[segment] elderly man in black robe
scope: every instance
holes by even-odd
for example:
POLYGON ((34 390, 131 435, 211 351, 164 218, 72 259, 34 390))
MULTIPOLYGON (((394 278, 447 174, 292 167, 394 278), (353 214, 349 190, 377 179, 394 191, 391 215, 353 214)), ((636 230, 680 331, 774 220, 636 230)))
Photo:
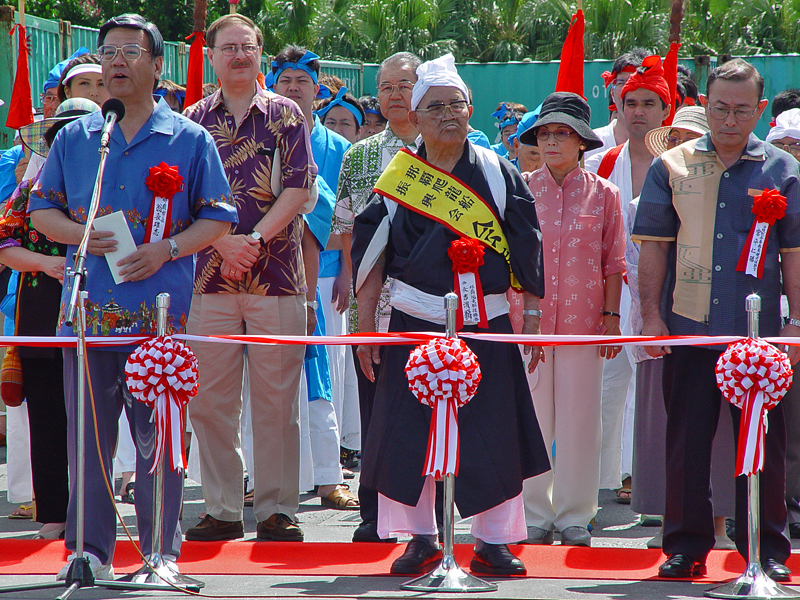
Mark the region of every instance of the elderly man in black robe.
MULTIPOLYGON (((467 141, 468 124, 472 111, 466 86, 457 73, 451 54, 418 67, 409 117, 424 139, 416 154, 401 150, 383 173, 370 204, 355 220, 353 254, 360 332, 375 331, 374 315, 383 279, 392 277, 390 331, 444 331, 443 296, 457 287, 463 309, 463 332, 512 333, 506 294, 512 283, 524 292, 523 333, 539 333, 539 301, 544 292, 541 238, 533 198, 517 170, 506 160, 467 141), (483 262, 474 275, 477 286, 459 285, 448 251, 457 239, 483 247, 483 262)), ((508 550, 508 544, 527 538, 521 492, 523 480, 547 471, 550 467, 530 395, 522 358, 516 345, 478 340, 465 340, 478 357, 483 377, 475 396, 457 412, 461 459, 455 485, 455 501, 461 517, 472 517, 472 533, 476 539, 471 571, 491 575, 526 574, 525 566, 508 550)), ((365 446, 362 481, 379 492, 378 534, 383 538, 401 534, 414 536, 404 552, 392 565, 392 573, 422 574, 442 557, 434 515, 434 477, 423 475, 432 409, 420 403, 410 391, 404 370, 411 346, 359 346, 357 352, 365 376, 374 379, 372 364, 381 363, 371 425, 365 446)), ((540 347, 525 347, 525 354, 533 354, 529 367, 532 372, 542 355, 540 347)))

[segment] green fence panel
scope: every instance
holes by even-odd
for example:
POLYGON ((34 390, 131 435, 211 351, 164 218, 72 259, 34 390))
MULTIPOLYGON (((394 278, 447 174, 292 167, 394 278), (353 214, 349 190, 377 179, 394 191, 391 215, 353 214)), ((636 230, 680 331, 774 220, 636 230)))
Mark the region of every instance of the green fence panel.
POLYGON ((321 72, 339 77, 343 81, 349 92, 357 98, 362 95, 363 85, 362 65, 336 61, 332 61, 320 60, 321 72))
POLYGON ((95 52, 97 46, 98 30, 96 29, 77 26, 71 26, 71 32, 69 45, 66 56, 69 56, 83 46, 91 52, 95 52))
MULTIPOLYGON (((498 132, 491 114, 502 100, 523 103, 530 111, 538 106, 546 96, 554 90, 559 66, 558 60, 549 63, 537 62, 486 63, 467 63, 458 65, 459 72, 473 93, 474 112, 471 122, 472 126, 485 132, 494 143, 498 132)), ((779 92, 791 87, 800 87, 800 55, 771 55, 746 57, 747 61, 754 65, 765 79, 765 97, 770 99, 779 92)), ((611 68, 613 61, 599 60, 585 62, 584 79, 584 91, 592 110, 592 126, 596 128, 606 124, 609 113, 607 107, 608 100, 601 73, 611 68)), ((708 67, 696 65, 693 59, 681 59, 681 63, 697 73, 701 91, 705 92, 705 79, 706 71, 716 66, 716 57, 712 57, 708 67)), ((367 63, 363 68, 364 93, 376 94, 375 78, 378 66, 367 63)), ((769 105, 754 131, 762 140, 769 130, 771 118, 769 105)))

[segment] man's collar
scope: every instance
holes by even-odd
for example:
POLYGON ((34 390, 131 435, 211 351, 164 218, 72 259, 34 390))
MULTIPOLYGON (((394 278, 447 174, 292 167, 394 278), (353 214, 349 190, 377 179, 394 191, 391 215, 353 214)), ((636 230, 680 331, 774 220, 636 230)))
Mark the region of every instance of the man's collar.
MULTIPOLYGON (((256 82, 254 82, 255 88, 255 93, 251 101, 248 111, 255 106, 264 114, 268 114, 268 100, 276 95, 265 90, 256 82)), ((210 109, 213 110, 219 108, 220 106, 225 107, 222 91, 222 88, 215 91, 210 102, 210 109)))
MULTIPOLYGON (((162 97, 156 105, 149 119, 151 133, 160 133, 168 135, 172 135, 174 122, 172 110, 162 97)), ((105 121, 101 111, 92 114, 87 125, 88 132, 96 132, 101 131, 105 121)))
POLYGON ((385 142, 391 142, 394 140, 401 145, 409 147, 413 149, 418 147, 420 145, 416 142, 421 138, 418 135, 413 142, 407 144, 398 136, 395 133, 392 129, 390 124, 388 122, 383 132, 385 142))
MULTIPOLYGON (((746 160, 762 161, 765 160, 765 146, 763 141, 751 133, 741 159, 746 160)), ((712 155, 716 156, 716 151, 713 144, 710 133, 706 133, 697 140, 695 144, 695 151, 702 154, 712 155)))

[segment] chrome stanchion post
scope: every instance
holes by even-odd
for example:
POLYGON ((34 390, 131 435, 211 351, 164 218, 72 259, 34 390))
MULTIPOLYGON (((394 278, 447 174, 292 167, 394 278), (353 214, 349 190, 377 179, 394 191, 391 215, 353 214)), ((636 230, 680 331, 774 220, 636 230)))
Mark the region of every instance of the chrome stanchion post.
MULTIPOLYGON (((147 583, 158 584, 166 582, 182 588, 189 588, 193 590, 204 587, 204 582, 182 574, 175 568, 175 563, 164 558, 163 549, 163 497, 164 475, 166 464, 166 451, 160 458, 153 479, 153 527, 150 554, 146 555, 148 563, 133 575, 132 581, 138 583, 147 583)), ((167 322, 170 297, 169 293, 161 293, 156 296, 156 330, 159 337, 167 334, 167 322)))
MULTIPOLYGON (((457 563, 454 556, 454 497, 455 475, 446 473, 444 480, 444 529, 443 533, 444 541, 442 561, 439 566, 428 574, 402 584, 401 588, 406 590, 428 592, 432 591, 447 592, 468 592, 495 591, 499 588, 496 584, 484 581, 464 571, 457 563)), ((456 337, 456 315, 459 300, 457 294, 450 292, 444 298, 444 304, 446 319, 445 324, 446 334, 448 338, 456 337)))
MULTIPOLYGON (((800 593, 774 581, 762 570, 760 552, 760 491, 759 472, 753 472, 748 478, 748 563, 743 574, 735 581, 707 590, 704 595, 715 598, 742 599, 800 598, 800 593)), ((752 294, 746 297, 746 308, 748 315, 748 337, 759 338, 759 315, 761 308, 760 295, 752 294)), ((741 429, 738 435, 747 435, 741 429)))

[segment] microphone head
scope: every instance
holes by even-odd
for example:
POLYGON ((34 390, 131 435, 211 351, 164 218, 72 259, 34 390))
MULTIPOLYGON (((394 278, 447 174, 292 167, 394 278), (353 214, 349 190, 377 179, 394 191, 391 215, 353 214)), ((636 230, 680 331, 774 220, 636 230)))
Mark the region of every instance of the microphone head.
POLYGON ((120 100, 115 98, 111 98, 105 102, 102 107, 102 112, 104 119, 111 112, 117 113, 117 123, 123 119, 125 112, 125 107, 124 103, 120 100))

